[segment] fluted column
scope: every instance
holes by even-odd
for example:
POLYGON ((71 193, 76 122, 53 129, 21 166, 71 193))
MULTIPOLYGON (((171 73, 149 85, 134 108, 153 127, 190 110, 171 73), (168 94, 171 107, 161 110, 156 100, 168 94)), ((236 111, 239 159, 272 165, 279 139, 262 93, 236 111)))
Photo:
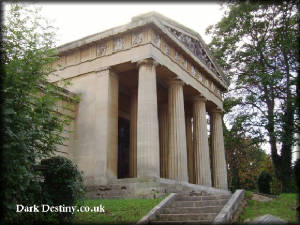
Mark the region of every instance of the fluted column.
MULTIPOLYGON (((107 107, 107 118, 106 123, 107 129, 101 131, 107 133, 107 146, 103 146, 107 148, 107 163, 106 161, 107 169, 107 179, 116 179, 118 174, 118 145, 118 102, 119 84, 118 75, 109 68, 107 79, 108 77, 107 84, 107 95, 104 106, 107 107)), ((99 126, 105 126, 103 123, 99 126)))
POLYGON ((199 184, 207 186, 211 186, 211 175, 210 164, 209 149, 208 140, 207 127, 206 112, 206 108, 205 104, 206 100, 204 97, 198 96, 193 97, 193 117, 194 121, 193 140, 194 160, 195 176, 195 184, 199 184))
POLYGON ((138 61, 139 70, 138 68, 138 101, 137 124, 137 177, 159 177, 160 173, 159 162, 159 133, 158 122, 157 99, 156 76, 156 63, 150 59, 138 61))
POLYGON ((188 171, 189 183, 194 183, 194 162, 193 145, 192 128, 192 116, 190 113, 186 113, 186 122, 185 120, 186 126, 186 132, 187 150, 187 157, 188 171))
POLYGON ((169 83, 168 96, 168 106, 169 128, 169 141, 168 174, 168 178, 181 181, 188 181, 187 162, 186 132, 185 121, 184 105, 183 86, 183 82, 178 80, 173 80, 169 83))
POLYGON ((211 112, 211 150, 212 155, 213 185, 214 187, 222 189, 228 189, 227 180, 227 169, 225 156, 224 145, 223 132, 222 123, 222 119, 221 110, 215 110, 211 112))
POLYGON ((167 178, 168 170, 168 106, 165 104, 161 106, 159 112, 159 130, 160 150, 160 176, 163 178, 167 178))
POLYGON ((129 175, 131 178, 137 176, 137 90, 134 90, 131 95, 130 110, 130 144, 129 163, 129 175))

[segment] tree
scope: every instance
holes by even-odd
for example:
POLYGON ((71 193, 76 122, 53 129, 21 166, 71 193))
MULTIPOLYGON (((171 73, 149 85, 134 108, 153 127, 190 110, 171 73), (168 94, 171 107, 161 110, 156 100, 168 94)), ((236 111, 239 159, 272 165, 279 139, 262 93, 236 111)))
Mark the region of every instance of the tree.
POLYGON ((297 102, 296 92, 297 72, 299 69, 299 31, 298 27, 299 15, 297 8, 296 1, 285 1, 280 4, 269 2, 264 4, 257 2, 253 3, 245 2, 228 4, 229 9, 221 21, 217 24, 208 28, 207 32, 214 36, 209 46, 219 63, 230 76, 232 84, 229 94, 239 97, 240 103, 235 107, 235 112, 239 112, 239 116, 245 116, 246 119, 243 124, 249 134, 254 137, 263 135, 270 145, 272 158, 277 177, 281 180, 284 192, 288 192, 292 190, 292 171, 291 162, 292 148, 295 142, 295 134, 299 125, 299 117, 296 112, 297 102))
POLYGON ((38 9, 31 9, 22 5, 16 4, 12 4, 6 15, 3 27, 3 41, 1 50, 4 56, 3 61, 4 76, 2 76, 3 82, 3 131, 3 146, 1 170, 2 174, 1 178, 1 182, 3 186, 2 195, 2 199, 4 219, 7 222, 11 221, 16 222, 20 217, 16 212, 16 204, 32 205, 41 203, 42 196, 40 183, 38 178, 41 173, 35 169, 35 165, 42 159, 52 155, 55 151, 58 145, 63 143, 64 139, 60 134, 62 133, 64 126, 70 122, 66 116, 53 112, 56 102, 62 98, 59 92, 59 88, 47 82, 48 75, 52 72, 50 65, 55 60, 54 39, 54 29, 48 25, 46 20, 39 15, 38 9))
MULTIPOLYGON (((243 189, 252 190, 256 189, 256 181, 259 174, 262 168, 267 157, 267 154, 260 148, 259 144, 261 141, 260 139, 256 138, 247 137, 245 128, 242 125, 246 118, 244 115, 239 117, 235 118, 230 129, 225 124, 223 125, 224 135, 224 139, 226 158, 228 165, 228 175, 229 187, 233 192, 237 189, 243 189)), ((238 100, 232 98, 228 98, 224 100, 224 111, 225 115, 230 112, 235 105, 239 104, 238 100)))

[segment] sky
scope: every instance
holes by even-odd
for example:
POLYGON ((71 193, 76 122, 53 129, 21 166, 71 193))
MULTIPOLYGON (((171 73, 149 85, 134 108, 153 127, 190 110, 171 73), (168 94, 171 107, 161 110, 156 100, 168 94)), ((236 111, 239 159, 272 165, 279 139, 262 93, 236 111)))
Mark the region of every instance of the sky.
POLYGON ((207 44, 211 40, 209 36, 205 34, 206 28, 210 25, 215 24, 220 21, 225 10, 221 5, 215 2, 211 3, 206 2, 200 3, 127 3, 65 3, 49 2, 47 3, 35 3, 33 5, 42 6, 42 15, 50 20, 52 25, 58 28, 57 37, 58 40, 57 45, 61 45, 84 37, 93 34, 121 25, 123 25, 130 22, 132 17, 152 11, 155 11, 178 22, 183 25, 192 29, 200 34, 207 44))

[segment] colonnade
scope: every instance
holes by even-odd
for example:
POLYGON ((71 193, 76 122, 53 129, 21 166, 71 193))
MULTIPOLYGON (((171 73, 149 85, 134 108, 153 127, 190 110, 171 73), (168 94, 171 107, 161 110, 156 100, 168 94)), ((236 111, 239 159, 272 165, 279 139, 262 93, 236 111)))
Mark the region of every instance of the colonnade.
POLYGON ((157 97, 156 76, 156 62, 151 59, 146 59, 138 62, 138 90, 132 92, 131 98, 130 115, 130 177, 159 177, 219 188, 222 189, 227 189, 227 171, 225 159, 221 110, 215 110, 209 111, 211 123, 211 149, 209 145, 207 130, 206 109, 206 99, 200 93, 192 98, 192 108, 185 113, 183 89, 184 82, 175 78, 168 83, 168 102, 158 107, 157 97))

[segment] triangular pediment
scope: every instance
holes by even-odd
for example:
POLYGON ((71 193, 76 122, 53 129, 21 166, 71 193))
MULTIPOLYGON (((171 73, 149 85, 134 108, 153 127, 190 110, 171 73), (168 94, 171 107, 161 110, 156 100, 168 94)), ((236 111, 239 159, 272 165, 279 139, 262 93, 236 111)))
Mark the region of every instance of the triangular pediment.
POLYGON ((168 35, 174 36, 176 40, 183 44, 186 49, 191 53, 203 64, 216 75, 216 77, 220 79, 227 87, 228 81, 225 76, 222 70, 218 65, 213 57, 210 53, 208 48, 203 40, 200 35, 196 32, 180 24, 179 23, 156 12, 151 12, 135 17, 135 19, 142 18, 149 18, 154 17, 158 21, 160 25, 168 31, 168 35))
POLYGON ((221 79, 223 79, 222 78, 220 74, 211 60, 208 55, 204 48, 202 46, 199 40, 196 39, 179 31, 178 30, 168 26, 165 26, 173 35, 191 51, 197 58, 211 70, 221 79))
POLYGON ((202 40, 198 39, 201 38, 199 34, 194 35, 196 34, 188 33, 190 32, 182 29, 183 28, 178 28, 173 25, 171 25, 164 23, 164 27, 179 41, 188 49, 192 52, 194 56, 195 56, 215 74, 216 74, 218 78, 222 80, 223 82, 227 83, 225 76, 220 70, 212 58, 207 49, 208 48, 204 46, 205 44, 202 40))

